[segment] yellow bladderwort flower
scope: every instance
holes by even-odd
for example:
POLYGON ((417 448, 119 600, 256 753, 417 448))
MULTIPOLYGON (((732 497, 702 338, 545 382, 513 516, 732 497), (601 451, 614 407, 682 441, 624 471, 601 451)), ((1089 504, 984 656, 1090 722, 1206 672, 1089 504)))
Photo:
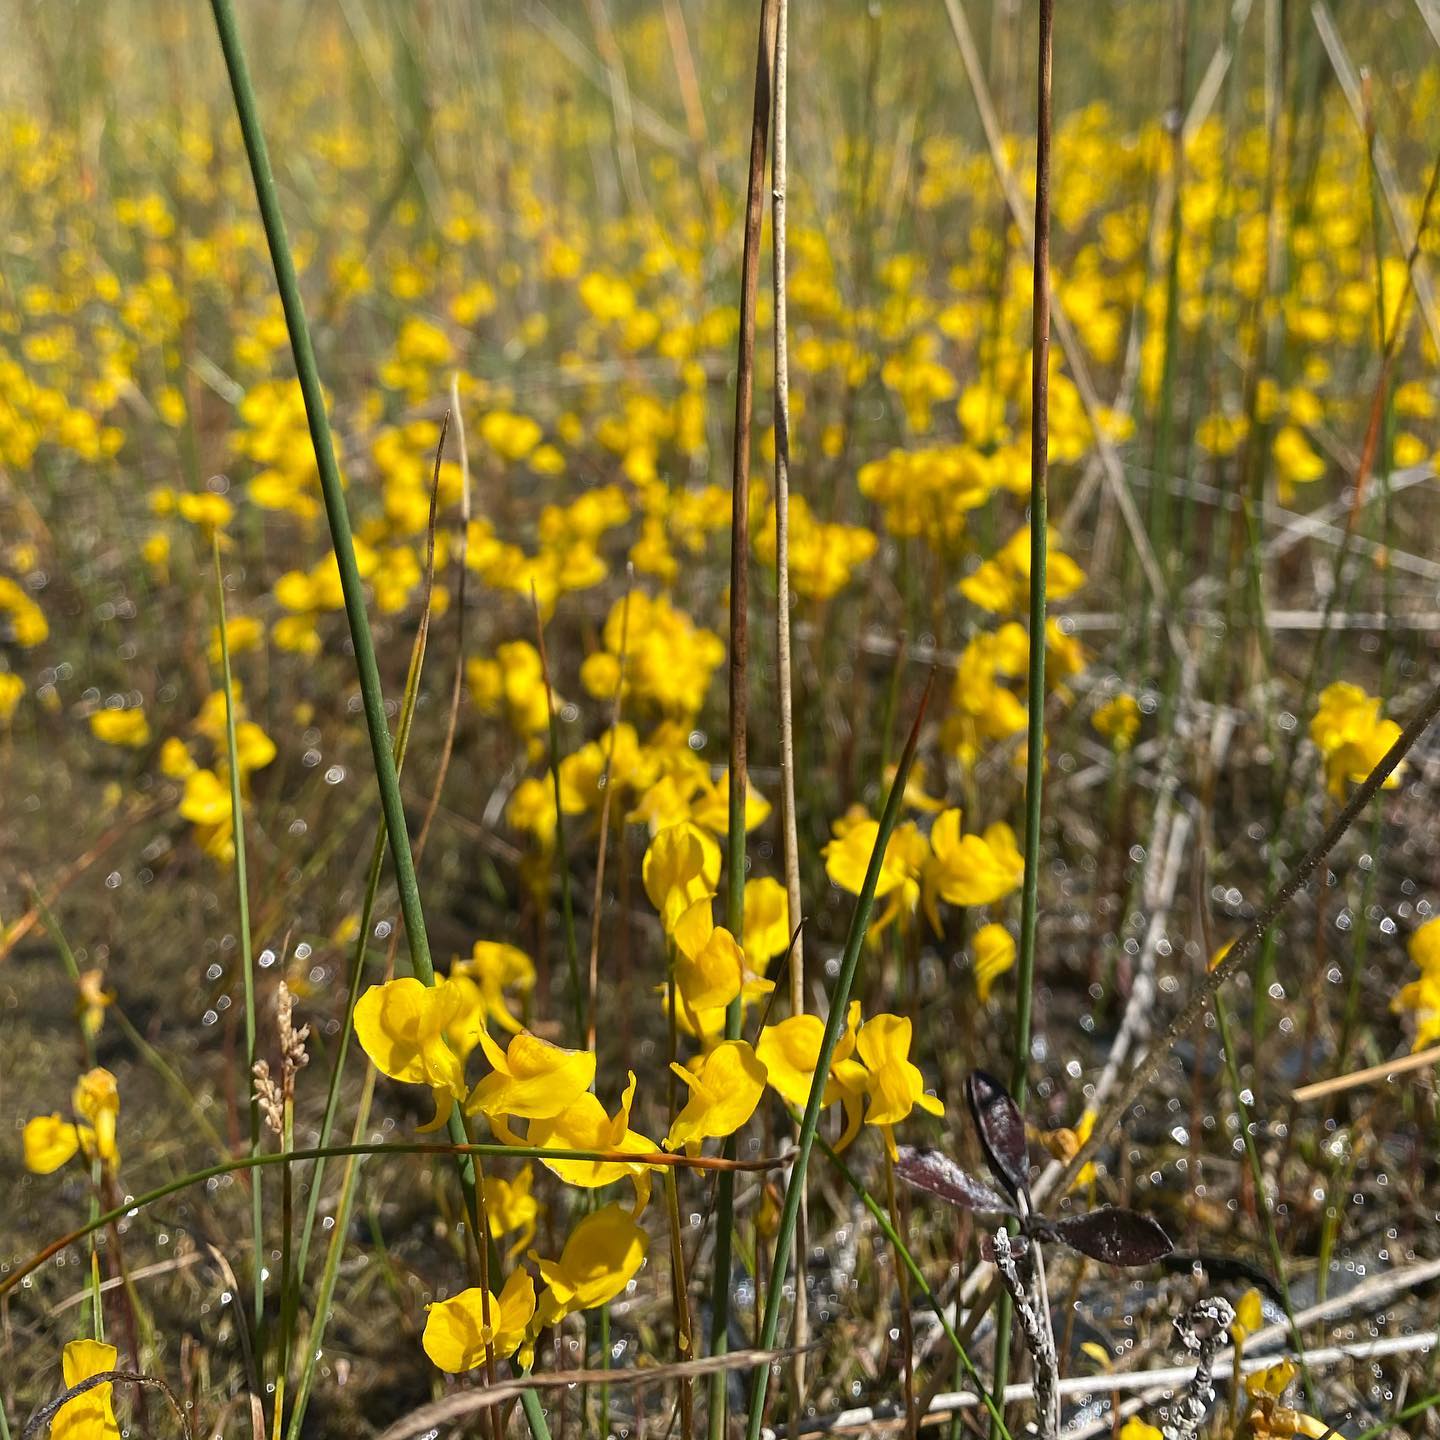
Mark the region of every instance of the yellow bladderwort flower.
POLYGON ((860 1029, 856 1044, 858 1055, 867 1072, 866 1082, 869 1101, 864 1122, 880 1128, 892 1160, 899 1157, 892 1127, 906 1118, 916 1106, 934 1116, 944 1115, 944 1105, 938 1098, 925 1093, 923 1075, 908 1058, 914 1028, 909 1018, 883 1013, 870 1018, 860 1029))
POLYGON ((1247 1377, 1243 1383, 1251 1406, 1246 1417, 1247 1433, 1259 1440, 1289 1440, 1293 1437, 1306 1437, 1310 1440, 1319 1440, 1335 1432, 1324 1421, 1281 1403, 1297 1372, 1297 1367, 1293 1361, 1285 1359, 1247 1377))
POLYGON ((1257 1289, 1251 1288, 1242 1297, 1235 1309, 1235 1317, 1229 1331, 1236 1346, 1241 1347, 1250 1335, 1257 1333, 1263 1326, 1263 1308, 1261 1296, 1257 1289))
POLYGON ((104 971, 98 968, 88 968, 80 973, 76 984, 77 992, 76 1010, 83 1032, 93 1040, 102 1027, 105 1009, 114 1003, 115 993, 104 989, 104 971))
POLYGON ((642 865, 642 878, 647 895, 660 916, 667 934, 672 933, 681 916, 696 902, 715 895, 718 884, 720 865, 720 850, 713 838, 694 824, 687 821, 660 830, 649 843, 642 865))
MULTIPOLYGON (((652 1154, 658 1150, 655 1142, 628 1127, 637 1079, 632 1070, 617 1113, 610 1117, 594 1093, 583 1093, 559 1116, 531 1121, 525 1142, 530 1145, 548 1148, 652 1154)), ((636 1200, 633 1213, 637 1219, 648 1201, 651 1189, 650 1166, 620 1161, 548 1160, 541 1161, 564 1182, 583 1188, 599 1188, 629 1176, 635 1186, 636 1200)))
POLYGON ((1119 1440, 1163 1440, 1163 1434, 1158 1428, 1143 1421, 1137 1416, 1131 1416, 1119 1432, 1119 1440))
MULTIPOLYGON (((56 1413, 50 1423, 51 1440, 119 1440, 120 1432, 113 1406, 113 1383, 105 1382, 94 1386, 66 1402, 56 1413)), ((117 1369, 118 1352, 115 1347, 95 1340, 83 1339, 67 1343, 62 1354, 62 1369, 65 1386, 70 1389, 95 1376, 117 1369)))
POLYGON ((116 1135, 119 1106, 118 1086, 115 1077, 108 1069, 97 1067, 83 1074, 76 1084, 72 1097, 72 1106, 77 1117, 89 1126, 89 1139, 85 1126, 80 1128, 81 1145, 111 1167, 118 1162, 116 1135))
POLYGON ((71 1109, 78 1122, 64 1120, 58 1113, 31 1118, 24 1127, 23 1142, 26 1167, 35 1173, 49 1174, 60 1168, 79 1152, 114 1168, 119 1159, 116 1137, 119 1103, 118 1088, 114 1074, 98 1066, 78 1078, 72 1094, 71 1109))
POLYGON ((119 747, 140 748, 149 743, 151 731, 143 710, 138 708, 123 709, 104 709, 92 713, 90 717, 90 728, 95 737, 105 743, 119 747))
POLYGON ((447 1041, 447 1034, 470 1007, 470 999, 460 985, 447 980, 434 988, 413 977, 403 977, 369 988, 355 1005, 354 1032, 374 1065, 384 1074, 400 1082, 427 1085, 436 1099, 436 1118, 419 1130, 425 1134, 446 1124, 455 1102, 466 1097, 463 1061, 447 1041))
MULTIPOLYGON (((807 1105, 823 1039, 824 1023, 816 1014, 795 1015, 761 1030, 755 1053, 766 1071, 767 1083, 792 1107, 802 1110, 807 1105)), ((866 1078, 865 1068, 851 1058, 860 1026, 861 1007, 858 1001, 850 1002, 846 1026, 836 1045, 823 1097, 824 1107, 840 1101, 845 1115, 845 1128, 835 1148, 842 1151, 859 1132, 863 1119, 866 1078)))
MULTIPOLYGON (((875 898, 889 901, 879 916, 873 921, 869 932, 872 939, 884 930, 897 916, 912 912, 921 894, 918 880, 929 848, 912 821, 895 827, 888 842, 876 886, 875 898)), ((858 806, 831 826, 834 838, 821 850, 830 882, 851 894, 859 895, 879 833, 879 825, 858 806)))
POLYGON ((508 1143, 519 1143, 508 1128, 507 1118, 542 1120, 561 1115, 589 1089, 594 1080, 596 1064, 594 1053, 564 1049, 523 1030, 513 1035, 504 1051, 482 1028, 478 1040, 494 1072, 481 1080, 471 1093, 465 1107, 468 1114, 484 1113, 498 1136, 508 1143))
POLYGON ((449 1299, 428 1305, 422 1344, 426 1354, 440 1370, 459 1374, 484 1364, 488 1345, 496 1359, 508 1358, 524 1345, 537 1308, 533 1281, 527 1271, 518 1268, 509 1276, 499 1296, 487 1295, 478 1286, 467 1289, 449 1299), (488 1307, 489 1324, 484 1323, 488 1307))
POLYGON ((559 1260, 536 1259, 545 1285, 531 1329, 556 1324, 567 1315, 603 1305, 623 1291, 645 1260, 649 1239, 631 1215, 619 1204, 609 1204, 581 1220, 567 1239, 559 1260))
POLYGON ((534 1168, 528 1161, 509 1182, 501 1176, 487 1175, 483 1182, 483 1193, 488 1227, 492 1238, 498 1241, 508 1234, 518 1231, 517 1238, 504 1255, 507 1262, 533 1242, 540 1209, 539 1203, 533 1195, 534 1168))
POLYGON ((1093 715, 1091 722, 1095 730, 1109 741, 1116 752, 1124 752, 1130 748, 1140 728, 1140 708, 1135 698, 1126 692, 1117 695, 1098 708, 1093 715))
POLYGON ((1412 935, 1408 943, 1408 954, 1420 973, 1418 978, 1404 986, 1392 1000, 1391 1008, 1396 1014, 1407 1010, 1415 1016, 1416 1028, 1411 1052, 1420 1051, 1440 1041, 1440 916, 1423 923, 1412 935))
POLYGON ((674 975, 677 993, 691 1016, 692 1026, 697 1012, 724 1007, 744 991, 748 999, 770 993, 774 983, 747 971, 745 953, 730 931, 713 923, 711 898, 707 896, 691 905, 676 921, 671 936, 675 948, 674 975))
POLYGON ((509 1007, 504 992, 510 988, 526 996, 533 990, 536 980, 535 968, 528 955, 516 947, 502 942, 475 941, 469 960, 455 959, 452 963, 450 973, 452 977, 467 977, 478 986, 486 1015, 512 1034, 523 1028, 509 1007))
POLYGON ((750 1118, 758 1104, 766 1082, 766 1070, 749 1044, 742 1040, 724 1040, 700 1061, 695 1073, 673 1062, 670 1069, 686 1084, 690 1094, 680 1114, 674 1118, 664 1148, 675 1151, 683 1146, 688 1154, 698 1154, 705 1138, 723 1139, 737 1132, 750 1118))
POLYGON ((788 950, 791 940, 791 925, 787 892, 779 882, 771 877, 759 877, 746 881, 744 888, 744 912, 743 947, 747 964, 752 971, 763 976, 770 961, 788 950))
POLYGON ((0 672, 0 724, 9 724, 13 717, 20 701, 25 692, 25 683, 19 676, 9 672, 0 672))
POLYGON ((27 1169, 36 1174, 49 1174, 61 1168, 80 1150, 80 1140, 78 1130, 74 1123, 66 1120, 57 1112, 50 1115, 33 1117, 25 1125, 23 1135, 24 1158, 27 1169))
MULTIPOLYGON (((1395 722, 1381 718, 1381 700, 1346 682, 1334 682, 1321 692, 1316 713, 1310 725, 1310 736, 1325 759, 1328 792, 1337 800, 1344 799, 1347 783, 1362 782, 1400 736, 1400 727, 1395 722)), ((1398 788, 1403 767, 1398 767, 1384 782, 1384 789, 1398 788)))
POLYGON ((943 812, 934 823, 930 839, 932 854, 923 874, 925 911, 936 933, 941 934, 938 901, 964 906, 992 904, 1017 890, 1023 878, 1024 863, 1017 847, 1013 830, 1001 821, 991 825, 981 834, 962 835, 962 813, 957 808, 943 812))
POLYGON ((972 944, 977 994, 982 1005, 988 1002, 995 980, 1014 966, 1017 949, 1015 939, 1003 925, 991 922, 981 927, 975 934, 972 944))

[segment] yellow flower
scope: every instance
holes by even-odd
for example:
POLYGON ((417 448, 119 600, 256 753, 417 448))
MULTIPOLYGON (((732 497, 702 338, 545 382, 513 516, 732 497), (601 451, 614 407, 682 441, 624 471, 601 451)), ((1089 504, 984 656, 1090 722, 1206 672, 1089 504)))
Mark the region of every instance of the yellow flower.
POLYGON ((8 724, 13 717, 19 702, 25 691, 25 684, 19 676, 9 672, 0 672, 0 723, 8 724))
MULTIPOLYGON (((55 1414, 50 1425, 51 1440, 119 1440, 120 1431, 113 1407, 113 1383, 106 1382, 94 1386, 66 1402, 55 1414)), ((93 1377, 116 1370, 118 1353, 114 1346, 83 1338, 66 1344, 62 1356, 62 1370, 66 1388, 70 1389, 93 1377)))
POLYGON ((103 989, 104 973, 100 968, 88 968, 80 973, 77 982, 77 1016, 84 1032, 93 1039, 99 1032, 103 1023, 105 1009, 112 1004, 115 998, 114 993, 103 989))
POLYGON ((659 914, 667 934, 671 933, 682 915, 694 904, 715 894, 719 876, 720 850, 713 838, 694 824, 687 821, 660 830, 651 841, 642 863, 642 877, 647 896, 659 914))
POLYGON ((149 742, 151 731, 143 710, 136 708, 126 709, 104 709, 92 713, 90 717, 90 727, 95 737, 105 743, 121 747, 140 748, 149 742))
POLYGON ((505 1118, 546 1119, 562 1114, 588 1090, 594 1079, 596 1063, 594 1053, 564 1049, 523 1030, 514 1035, 504 1051, 482 1029, 478 1041, 494 1071, 477 1083, 466 1104, 467 1114, 484 1113, 503 1140, 507 1139, 505 1118))
POLYGON ((976 933, 973 941, 974 967, 978 996, 982 1005, 988 1001, 995 980, 1014 966, 1016 955, 1016 942, 1008 930, 998 923, 990 923, 981 927, 976 933))
POLYGON ((533 989, 536 981, 535 967, 529 957, 515 946, 499 942, 475 941, 469 960, 456 959, 452 962, 450 975, 468 977, 477 984, 483 1001, 485 1015, 513 1034, 523 1028, 508 1006, 503 992, 511 987, 527 996, 533 989))
POLYGON ((1163 1434, 1158 1428, 1143 1421, 1137 1416, 1131 1416, 1119 1432, 1119 1440, 1163 1440, 1163 1434))
POLYGON ((61 1168, 77 1153, 80 1147, 80 1138, 76 1125, 62 1118, 57 1112, 47 1116, 37 1116, 26 1122, 23 1134, 24 1161, 27 1169, 36 1174, 49 1174, 61 1168))
POLYGON ((756 974, 763 975, 771 959, 788 951, 791 939, 791 924, 787 892, 779 882, 771 877, 759 877, 746 881, 744 888, 744 911, 743 946, 747 964, 756 974))
POLYGON ((508 1181, 501 1176, 487 1175, 482 1183, 488 1230, 497 1242, 509 1233, 519 1232, 506 1254, 507 1261, 526 1248, 534 1238, 540 1207, 532 1192, 534 1173, 532 1165, 527 1162, 517 1173, 513 1181, 508 1181))
POLYGON ((1244 1384, 1250 1407, 1246 1420, 1248 1433, 1257 1440, 1287 1440, 1298 1436, 1316 1440, 1334 1433, 1331 1427, 1321 1420, 1280 1403, 1297 1373, 1297 1367, 1293 1361, 1285 1359, 1246 1377, 1244 1384))
POLYGON ((102 1067, 97 1067, 80 1076, 72 1095, 72 1107, 77 1117, 87 1124, 80 1129, 81 1142, 88 1154, 92 1152, 109 1165, 117 1163, 116 1131, 119 1106, 118 1086, 114 1074, 102 1067))
POLYGON ((230 788, 211 769, 194 769, 186 776, 184 792, 177 811, 183 818, 201 827, 228 824, 232 818, 230 788))
POLYGON ((1001 821, 991 825, 981 835, 961 833, 962 812, 951 808, 936 818, 930 837, 932 857, 924 869, 925 908, 936 934, 941 933, 938 901, 967 906, 994 903, 1017 890, 1023 878, 1024 863, 1017 847, 1013 830, 1001 821))
POLYGON ((676 921, 672 933, 675 948, 674 973, 677 992, 688 1009, 695 1012, 726 1006, 745 989, 752 996, 773 991, 773 982, 747 975, 744 951, 727 929, 713 925, 711 896, 692 904, 676 921))
POLYGON ((873 1017, 862 1026, 857 1037, 857 1052, 867 1071, 867 1089, 870 1099, 864 1122, 880 1128, 892 1160, 899 1155, 893 1135, 893 1126, 908 1117, 915 1105, 935 1117, 944 1114, 944 1105, 938 1098, 925 1094, 922 1072, 908 1059, 913 1029, 910 1018, 884 1013, 873 1017))
POLYGON ((618 1204, 609 1204, 582 1219, 567 1239, 559 1260, 536 1259, 546 1288, 540 1300, 535 1319, 536 1326, 554 1325, 567 1315, 604 1304, 623 1291, 645 1260, 648 1244, 647 1236, 629 1213, 618 1204))
POLYGON ((460 984, 448 980, 433 988, 413 977, 403 977, 369 988, 358 1000, 354 1014, 355 1034, 375 1067, 396 1081, 429 1086, 436 1100, 436 1117, 421 1131, 435 1130, 447 1121, 454 1103, 467 1095, 462 1061, 447 1041, 447 1033, 465 1011, 469 1000, 460 984))
POLYGON ((1110 740, 1113 747, 1118 753, 1128 750, 1140 728, 1140 711, 1138 703, 1132 695, 1122 692, 1098 708, 1092 717, 1092 725, 1099 734, 1110 740))
MULTIPOLYGON (((1381 719, 1379 698, 1370 696, 1360 687, 1344 682, 1334 682, 1322 691, 1310 727, 1310 736, 1325 759, 1328 791, 1337 801, 1344 798, 1347 783, 1360 783, 1372 771, 1400 735, 1400 728, 1395 722, 1381 719)), ((1398 788, 1401 770, 1397 768, 1384 782, 1384 789, 1398 788)))
MULTIPOLYGON (((928 847, 912 821, 896 827, 890 837, 880 869, 875 892, 875 899, 889 898, 889 903, 871 926, 871 936, 877 935, 900 914, 910 914, 921 894, 917 878, 924 865, 928 847)), ((833 839, 822 849, 827 875, 833 884, 852 894, 859 895, 879 833, 879 825, 858 806, 832 826, 833 839)))
POLYGON ((527 1271, 519 1268, 511 1273, 498 1298, 477 1287, 466 1289, 448 1300, 427 1305, 427 1318, 421 1342, 426 1354, 439 1369, 457 1374, 484 1364, 488 1345, 497 1359, 507 1358, 521 1347, 536 1311, 536 1299, 533 1281, 527 1271), (484 1323, 488 1307, 489 1324, 484 1323))
POLYGON ((1263 1324, 1263 1310, 1261 1297, 1258 1289, 1250 1288, 1242 1297, 1235 1309, 1235 1318, 1230 1328, 1231 1335, 1236 1345, 1242 1345, 1247 1338, 1261 1329, 1263 1324))
POLYGON ((749 1044, 742 1040, 726 1040, 705 1056, 694 1073, 673 1062, 671 1068, 689 1089, 689 1097, 680 1114, 673 1121, 664 1144, 669 1151, 684 1147, 689 1154, 698 1154, 704 1139, 729 1137, 749 1120, 760 1100, 766 1081, 766 1070, 749 1044))
MULTIPOLYGON (((597 1097, 588 1091, 582 1094, 559 1116, 534 1120, 528 1128, 526 1144, 548 1148, 653 1154, 657 1149, 655 1142, 628 1127, 636 1086, 636 1076, 632 1070, 617 1115, 610 1117, 597 1097)), ((548 1160, 541 1161, 565 1183, 584 1188, 599 1188, 629 1176, 637 1193, 634 1213, 637 1218, 647 1202, 651 1189, 650 1168, 622 1161, 548 1160)))
MULTIPOLYGON (((789 1105, 802 1110, 807 1105, 819 1056, 825 1027, 820 1017, 806 1013, 763 1027, 756 1046, 756 1056, 766 1071, 767 1082, 789 1105)), ((853 1000, 849 1006, 846 1027, 838 1039, 822 1099, 825 1107, 839 1101, 844 1108, 845 1130, 835 1148, 844 1149, 858 1132, 862 1122, 866 1080, 865 1068, 849 1058, 853 1053, 860 1024, 861 1003, 853 1000)))

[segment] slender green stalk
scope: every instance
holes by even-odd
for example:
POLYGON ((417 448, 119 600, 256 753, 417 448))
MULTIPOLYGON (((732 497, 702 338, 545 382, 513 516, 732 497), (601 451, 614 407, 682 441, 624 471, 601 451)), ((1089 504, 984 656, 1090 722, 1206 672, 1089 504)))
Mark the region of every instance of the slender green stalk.
POLYGON ((872 1217, 901 1260, 903 1266, 937 1316, 943 1331, 965 1372, 973 1382, 1001 1440, 1011 1440, 994 1394, 986 1389, 979 1373, 959 1336, 945 1313, 945 1307, 928 1283, 921 1269, 886 1212, 826 1140, 817 1135, 816 1142, 872 1217))
MULTIPOLYGON (((355 656, 359 685, 414 975, 429 985, 435 978, 402 799, 384 709, 384 700, 341 478, 335 454, 319 372, 247 62, 237 28, 233 0, 212 0, 212 10, 225 61, 289 336, 315 458, 355 656)), ((540 1400, 528 1392, 521 1400, 534 1440, 549 1440, 540 1400)), ((457 1169, 470 1202, 477 1186, 471 1151, 457 1150, 457 1169)), ((458 1146, 465 1142, 464 1119, 456 1109, 447 1129, 458 1146)))
POLYGON ((1400 1426, 1401 1422, 1407 1421, 1440 1405, 1440 1392, 1423 1397, 1407 1406, 1392 1417, 1373 1426, 1360 1433, 1355 1440, 1375 1440, 1400 1426))
MULTIPOLYGON (((1050 320, 1049 211, 1053 0, 1041 0, 1039 20, 1032 324, 1029 659, 1023 884, 1010 1092, 1023 1113, 1027 1095, 1037 930, 1044 747, 1048 533, 1048 385, 1050 320)), ((1002 1401, 1008 1376, 1012 1307, 1007 1293, 1000 1300, 993 1386, 1002 1401)), ((1004 1426, 992 1419, 992 1440, 1004 1426)))
MULTIPOLYGON (((775 1348, 785 1284, 812 1147, 816 1142, 823 1097, 835 1049, 842 1031, 858 964, 874 907, 875 893, 887 848, 903 807, 903 795, 919 741, 919 734, 935 678, 932 671, 882 812, 875 842, 854 908, 817 1058, 810 1092, 800 1126, 794 1160, 787 1182, 776 1235, 759 1341, 762 1351, 775 1348)), ((759 1440, 769 1379, 769 1365, 760 1365, 754 1371, 746 1433, 749 1440, 759 1440)))
MULTIPOLYGON (((748 636, 750 436, 754 386, 756 314, 764 198, 764 173, 769 134, 777 0, 761 0, 743 242, 732 475, 728 692, 729 751, 726 877, 726 927, 739 943, 743 933, 748 769, 748 636)), ((733 1176, 721 1173, 716 1192, 716 1241, 711 1296, 710 1355, 723 1355, 728 1349, 734 1210, 733 1176)), ((710 1440, 721 1440, 726 1431, 727 1376, 717 1369, 710 1382, 708 1428, 710 1440)), ((737 994, 726 1009, 725 1038, 740 1038, 744 1003, 737 994)), ((723 1154, 733 1157, 736 1142, 733 1136, 724 1141, 723 1154)))
MULTIPOLYGON (((32 900, 50 937, 54 942, 69 976, 78 989, 80 982, 80 972, 74 952, 55 918, 38 890, 32 890, 32 900)), ((88 1271, 92 1335, 98 1342, 105 1339, 101 1277, 98 1248, 92 1238, 88 1271)), ((98 1215, 102 1175, 102 1163, 97 1154, 91 1163, 92 1184, 89 1199, 89 1213, 92 1220, 98 1215)), ((93 1039, 85 1026, 83 1016, 79 1027, 87 1069, 95 1069, 96 1061, 93 1039)))
POLYGON ((506 1144, 494 1142, 435 1143, 398 1141, 383 1143, 354 1143, 233 1157, 214 1165, 188 1173, 138 1197, 127 1197, 124 1203, 89 1220, 85 1224, 61 1236, 0 1277, 0 1297, 58 1253, 96 1231, 193 1186, 224 1175, 271 1166, 347 1157, 397 1154, 543 1160, 566 1160, 649 1165, 663 1168, 755 1172, 781 1168, 789 1157, 768 1157, 744 1161, 657 1151, 643 1153, 506 1144))
POLYGON ((586 1036, 586 993, 581 981, 573 906, 573 899, 559 771, 560 763, 560 746, 557 714, 544 635, 544 625, 536 593, 532 583, 531 596, 547 703, 549 758, 555 808, 555 832, 554 861, 559 881, 565 949, 574 1012, 575 1044, 584 1044, 586 1036))
MULTIPOLYGON (((375 905, 381 876, 386 845, 385 827, 382 820, 375 835, 352 958, 346 1004, 346 1018, 338 1036, 319 1136, 321 1147, 329 1143, 338 1111, 345 1061, 352 1032, 354 1010, 359 998, 375 905)), ((418 694, 423 655, 422 635, 416 635, 394 746, 398 776, 402 769, 418 694)), ((297 1252, 296 1272, 303 1278, 321 1195, 324 1164, 318 1161, 311 1179, 310 1193, 297 1252)))
MULTIPOLYGON (((239 920, 239 938, 244 994, 244 1015, 246 1054, 245 1082, 249 1103, 251 1155, 259 1152, 261 1123, 259 1103, 252 1081, 257 1051, 257 1027, 254 968, 249 906, 244 820, 238 752, 235 708, 223 577, 221 569, 218 534, 211 534, 225 709, 226 746, 229 772, 235 879, 239 920)), ((254 1322, 258 1333, 264 1314, 264 1247, 262 1186, 257 1175, 251 1185, 252 1256, 254 1295, 254 1322)))

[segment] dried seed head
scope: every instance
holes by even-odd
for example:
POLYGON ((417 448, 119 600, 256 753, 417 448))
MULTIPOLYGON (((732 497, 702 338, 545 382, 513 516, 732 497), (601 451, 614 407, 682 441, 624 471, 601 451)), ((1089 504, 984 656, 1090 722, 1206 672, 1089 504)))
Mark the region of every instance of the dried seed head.
POLYGON ((267 1061, 261 1060, 254 1063, 253 1072, 255 1083, 255 1097, 264 1117, 266 1125, 278 1136, 283 1136, 284 1100, 280 1086, 273 1080, 267 1061))

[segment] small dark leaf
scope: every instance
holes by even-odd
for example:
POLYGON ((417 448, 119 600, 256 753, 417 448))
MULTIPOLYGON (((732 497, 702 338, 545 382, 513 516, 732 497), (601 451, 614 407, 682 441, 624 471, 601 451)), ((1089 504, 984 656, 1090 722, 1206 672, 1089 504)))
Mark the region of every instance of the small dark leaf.
POLYGON ((968 1102, 981 1143, 993 1173, 1014 1198, 1028 1192, 1028 1176, 1029 1166, 1024 1121, 1010 1094, 997 1079, 983 1071, 975 1070, 968 1076, 966 1086, 968 1102))
POLYGON ((958 1207, 981 1212, 1015 1214, 1015 1209, 1009 1200, 960 1167, 949 1157, 938 1150, 901 1147, 899 1159, 895 1167, 896 1174, 912 1186, 935 1195, 958 1207))
MULTIPOLYGON (((1025 1257, 1029 1246, 1029 1239, 1023 1233, 1010 1236, 1010 1254, 1017 1260, 1025 1257)), ((981 1236, 980 1249, 982 1259, 988 1263, 995 1264, 994 1235, 985 1234, 981 1236)))
POLYGON ((1046 1222, 1045 1230, 1062 1243, 1099 1262, 1116 1267, 1135 1267, 1154 1263, 1171 1253, 1173 1245, 1165 1231, 1154 1219, 1129 1209, 1105 1207, 1082 1215, 1046 1222))

